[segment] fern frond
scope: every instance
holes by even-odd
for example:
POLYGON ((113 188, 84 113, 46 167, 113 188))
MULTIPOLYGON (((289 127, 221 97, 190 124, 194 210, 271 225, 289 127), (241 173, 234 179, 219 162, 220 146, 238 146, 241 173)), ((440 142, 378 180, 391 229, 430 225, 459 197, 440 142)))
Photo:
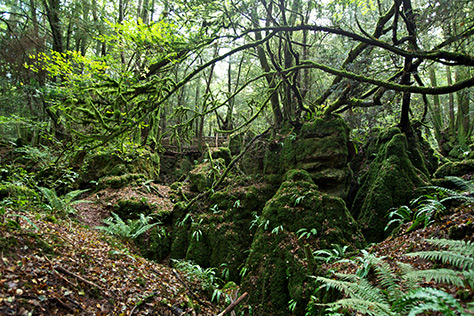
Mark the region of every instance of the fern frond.
POLYGON ((357 311, 367 315, 376 316, 394 316, 398 314, 392 312, 389 305, 377 302, 371 302, 364 300, 353 298, 349 298, 347 299, 342 299, 337 301, 333 303, 325 304, 322 306, 328 306, 331 308, 335 307, 338 308, 349 309, 357 311))
POLYGON ((424 259, 437 260, 441 261, 444 264, 449 264, 453 266, 453 267, 457 267, 463 269, 470 269, 474 268, 474 258, 463 255, 456 252, 448 251, 444 251, 427 251, 417 252, 406 254, 408 256, 417 256, 424 259))
POLYGON ((76 190, 69 192, 68 193, 64 195, 64 199, 67 203, 74 204, 84 202, 84 200, 77 201, 73 201, 75 198, 84 193, 90 190, 88 189, 84 189, 86 190, 76 190))
MULTIPOLYGON (((460 194, 456 191, 455 190, 444 187, 438 186, 425 186, 427 187, 423 187, 423 189, 428 189, 433 191, 435 192, 431 194, 436 194, 436 191, 439 195, 439 193, 443 193, 448 196, 460 194)), ((420 198, 421 198, 427 195, 422 195, 420 198)))
POLYGON ((426 241, 435 246, 442 247, 448 247, 450 250, 458 252, 467 255, 474 255, 474 243, 470 241, 459 240, 437 239, 427 239, 426 241))
POLYGON ((410 311, 408 316, 415 316, 428 311, 434 311, 441 312, 444 316, 457 315, 459 313, 463 314, 463 310, 459 302, 458 302, 449 294, 441 290, 430 288, 420 288, 413 292, 407 294, 392 306, 392 310, 400 312, 408 309, 410 311))
POLYGON ((388 295, 387 295, 390 301, 394 301, 401 297, 403 293, 398 282, 399 281, 395 273, 388 263, 382 262, 379 264, 374 266, 375 274, 377 275, 378 281, 382 288, 386 289, 388 295))
POLYGON ((339 280, 331 279, 323 277, 316 277, 317 280, 325 284, 331 288, 334 288, 344 293, 351 298, 363 300, 369 302, 378 303, 388 305, 387 300, 383 294, 382 290, 370 284, 367 280, 363 279, 359 279, 358 282, 351 282, 339 280))
POLYGON ((460 177, 452 176, 446 176, 445 178, 450 181, 457 187, 461 190, 467 192, 465 191, 470 192, 474 191, 474 182, 472 181, 466 180, 460 177))
POLYGON ((424 278, 428 283, 432 280, 438 283, 445 283, 454 285, 459 286, 464 286, 464 281, 461 273, 450 269, 429 269, 427 270, 423 270, 413 271, 406 274, 407 279, 418 280, 424 278))

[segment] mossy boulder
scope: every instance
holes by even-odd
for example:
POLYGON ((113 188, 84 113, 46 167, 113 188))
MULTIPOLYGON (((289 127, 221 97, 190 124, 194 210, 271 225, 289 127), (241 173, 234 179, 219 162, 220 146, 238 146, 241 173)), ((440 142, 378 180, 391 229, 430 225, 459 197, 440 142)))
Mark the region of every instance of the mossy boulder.
POLYGON ((409 157, 407 139, 405 135, 401 133, 399 129, 395 128, 381 133, 379 137, 379 150, 376 155, 376 158, 371 162, 367 172, 359 179, 360 187, 356 195, 351 208, 353 214, 361 225, 362 231, 368 242, 377 242, 382 240, 385 236, 384 230, 388 220, 386 216, 391 208, 400 206, 408 203, 412 198, 416 189, 425 186, 429 184, 426 166, 424 172, 417 168, 409 157))
POLYGON ((258 222, 258 227, 250 249, 250 253, 245 265, 247 273, 242 282, 242 290, 250 293, 249 304, 254 308, 257 315, 289 315, 288 302, 292 300, 297 303, 298 310, 294 314, 304 314, 304 307, 316 288, 315 281, 308 276, 318 272, 318 266, 308 258, 304 249, 308 247, 312 251, 319 249, 332 248, 332 244, 349 245, 355 247, 361 247, 364 243, 364 239, 358 228, 357 223, 346 208, 344 201, 340 198, 320 192, 309 173, 303 170, 291 170, 286 173, 283 182, 277 192, 266 204, 258 222), (317 232, 300 238, 301 230, 317 232))
POLYGON ((206 153, 205 151, 204 159, 209 159, 209 152, 210 154, 212 159, 216 160, 217 159, 223 159, 225 163, 225 165, 227 165, 231 162, 232 158, 231 150, 227 147, 211 147, 206 153))
POLYGON ((143 174, 124 174, 119 176, 113 176, 103 177, 99 180, 97 189, 113 188, 116 189, 122 188, 128 186, 140 184, 140 182, 144 182, 146 180, 146 176, 143 174))
POLYGON ((134 219, 138 219, 140 216, 140 214, 148 215, 157 208, 154 205, 149 203, 145 197, 140 199, 134 198, 136 197, 132 197, 128 199, 119 199, 113 206, 115 213, 120 216, 123 220, 134 219))
POLYGON ((134 244, 137 244, 141 254, 145 257, 152 260, 159 261, 164 259, 169 256, 171 248, 171 240, 169 231, 164 227, 160 225, 155 226, 147 232, 138 238, 140 239, 134 244))
POLYGON ((221 191, 216 192, 210 196, 208 205, 198 211, 194 210, 188 213, 183 213, 181 206, 175 206, 174 214, 176 218, 173 233, 173 241, 171 249, 171 257, 176 259, 183 258, 190 260, 204 267, 216 267, 219 273, 226 269, 228 273, 229 280, 239 282, 240 278, 239 271, 246 259, 255 228, 251 229, 252 223, 256 215, 261 213, 266 201, 274 194, 273 188, 267 185, 259 184, 260 185, 233 186, 221 191))
POLYGON ((435 178, 443 178, 447 176, 454 176, 461 177, 467 175, 474 175, 474 159, 466 159, 458 162, 448 162, 444 164, 438 168, 434 175, 435 178))
POLYGON ((267 176, 270 175, 273 182, 277 179, 273 175, 283 176, 285 172, 291 169, 297 169, 306 170, 322 192, 328 193, 340 197, 346 197, 352 174, 348 165, 349 159, 349 129, 343 119, 338 116, 328 116, 315 119, 314 121, 305 123, 299 130, 296 128, 286 128, 270 142, 265 158, 264 171, 267 176))
POLYGON ((114 148, 106 148, 90 153, 84 154, 80 151, 73 160, 72 164, 78 166, 80 175, 78 180, 80 187, 90 187, 90 181, 98 181, 104 177, 117 177, 129 174, 143 174, 147 179, 154 180, 158 180, 160 171, 160 159, 159 154, 142 147, 133 147, 122 152, 114 148))
POLYGON ((4 183, 6 184, 0 184, 0 200, 3 200, 8 198, 17 200, 19 199, 26 200, 35 199, 39 196, 38 195, 35 191, 25 186, 17 185, 9 183, 4 183))
POLYGON ((213 182, 217 180, 220 175, 224 172, 225 168, 225 160, 221 158, 214 160, 215 159, 210 160, 208 159, 201 163, 197 165, 194 169, 189 172, 190 189, 195 192, 203 192, 210 187, 211 187, 213 182))

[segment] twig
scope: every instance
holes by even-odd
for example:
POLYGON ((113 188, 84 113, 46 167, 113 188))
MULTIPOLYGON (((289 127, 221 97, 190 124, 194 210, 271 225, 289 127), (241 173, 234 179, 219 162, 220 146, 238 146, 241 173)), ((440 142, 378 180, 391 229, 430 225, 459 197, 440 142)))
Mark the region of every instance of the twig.
POLYGON ((104 288, 74 273, 60 266, 57 265, 53 268, 57 271, 73 277, 91 286, 104 290, 104 288))
POLYGON ((75 284, 70 281, 58 273, 55 269, 52 262, 45 256, 44 257, 49 263, 51 267, 53 272, 60 278, 62 279, 71 285, 75 288, 79 287, 77 283, 75 284))
POLYGON ((216 316, 223 316, 230 312, 244 299, 248 296, 248 293, 246 291, 245 293, 241 295, 238 299, 233 302, 223 311, 216 316))

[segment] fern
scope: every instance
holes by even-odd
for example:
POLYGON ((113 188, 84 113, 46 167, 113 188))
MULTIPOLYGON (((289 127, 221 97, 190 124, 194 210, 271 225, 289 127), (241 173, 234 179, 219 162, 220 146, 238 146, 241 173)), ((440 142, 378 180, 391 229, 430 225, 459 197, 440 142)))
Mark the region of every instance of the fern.
MULTIPOLYGON (((322 277, 316 277, 316 280, 321 282, 325 284, 328 288, 334 288, 341 292, 342 292, 351 298, 360 300, 365 301, 369 304, 374 304, 376 303, 388 306, 388 302, 381 289, 378 288, 370 284, 367 280, 362 278, 358 278, 355 282, 350 281, 338 280, 322 277)), ((338 276, 341 277, 340 273, 338 276)))
POLYGON ((460 303, 456 301, 454 297, 444 291, 432 288, 420 288, 406 295, 392 306, 392 310, 399 312, 408 311, 408 316, 415 316, 429 311, 434 312, 434 311, 442 313, 443 316, 468 315, 464 311, 460 303))
POLYGON ((397 316, 398 314, 390 311, 390 305, 387 305, 376 302, 369 302, 365 300, 350 298, 348 299, 342 299, 334 303, 326 304, 329 306, 328 310, 349 309, 354 309, 354 306, 357 306, 357 311, 361 313, 373 316, 397 316))
POLYGON ((414 271, 407 274, 407 278, 419 281, 419 280, 424 278, 428 282, 433 280, 438 283, 445 283, 452 284, 458 286, 464 286, 463 278, 461 277, 459 272, 449 269, 432 269, 430 270, 426 270, 414 271))
POLYGON ((102 221, 108 226, 97 226, 94 228, 104 231, 109 234, 116 236, 126 241, 133 240, 137 238, 144 233, 156 225, 160 224, 160 222, 156 222, 152 224, 148 222, 153 218, 150 216, 145 216, 144 214, 140 214, 140 218, 135 220, 128 219, 126 223, 116 213, 112 212, 112 216, 102 221))
POLYGON ((89 203, 92 201, 82 200, 75 200, 78 196, 90 190, 86 189, 87 190, 75 190, 68 193, 61 197, 59 197, 54 189, 50 189, 45 187, 38 187, 38 188, 46 200, 48 201, 50 210, 66 214, 75 214, 76 210, 72 206, 79 203, 89 203))
POLYGON ((465 192, 470 192, 468 193, 474 192, 474 182, 469 180, 466 180, 462 178, 453 176, 446 176, 445 178, 449 180, 450 181, 461 190, 465 192))
POLYGON ((451 269, 432 269, 414 272, 407 276, 413 278, 421 277, 438 282, 448 283, 459 286, 466 285, 473 289, 474 289, 474 247, 473 243, 469 241, 467 242, 460 240, 432 239, 428 239, 427 241, 432 244, 439 247, 447 247, 449 250, 426 251, 410 253, 406 256, 417 256, 421 258, 440 261, 445 264, 449 264, 455 268, 460 269, 460 273, 451 269))
POLYGON ((444 250, 419 252, 408 254, 408 256, 416 256, 427 259, 439 260, 444 263, 452 265, 457 270, 449 269, 436 269, 416 271, 410 265, 398 263, 397 273, 383 258, 377 257, 365 251, 361 251, 363 256, 350 260, 340 260, 360 265, 360 269, 354 274, 346 274, 334 273, 335 278, 313 277, 325 285, 319 288, 333 288, 343 293, 346 297, 330 304, 317 304, 315 299, 311 299, 307 307, 308 313, 313 312, 315 305, 326 306, 326 311, 331 315, 339 315, 346 310, 354 311, 367 315, 402 315, 415 316, 423 313, 438 312, 447 316, 462 315, 460 316, 471 315, 466 313, 459 302, 451 295, 441 290, 430 288, 421 288, 418 282, 422 279, 439 283, 450 283, 459 287, 468 286, 473 290, 474 282, 473 244, 469 242, 448 240, 428 240, 432 245, 448 248, 444 250), (370 272, 374 273, 377 279, 376 286, 366 279, 370 272))

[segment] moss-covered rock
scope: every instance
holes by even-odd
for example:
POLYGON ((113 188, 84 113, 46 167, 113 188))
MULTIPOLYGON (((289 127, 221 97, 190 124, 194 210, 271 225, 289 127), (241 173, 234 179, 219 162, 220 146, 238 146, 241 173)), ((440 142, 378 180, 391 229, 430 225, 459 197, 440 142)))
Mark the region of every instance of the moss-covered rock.
POLYGON ((314 181, 322 192, 329 193, 341 197, 346 197, 349 186, 352 173, 348 165, 349 157, 349 129, 342 118, 335 116, 330 116, 317 119, 311 122, 305 123, 300 130, 294 129, 287 130, 287 132, 277 136, 269 145, 265 158, 264 171, 266 175, 272 175, 272 181, 276 180, 275 175, 283 176, 285 172, 293 168, 305 170, 309 173, 314 181))
POLYGON ((132 197, 128 199, 119 199, 113 207, 115 213, 121 217, 124 221, 128 219, 138 219, 141 213, 147 215, 157 208, 148 202, 146 198, 139 199, 132 197))
POLYGON ((80 151, 72 163, 80 168, 79 171, 80 176, 78 182, 81 187, 89 187, 91 181, 97 181, 104 177, 122 176, 128 174, 143 174, 147 179, 154 180, 158 180, 160 171, 160 158, 158 154, 141 147, 134 147, 122 152, 114 148, 106 148, 90 153, 85 154, 80 151))
POLYGON ((448 162, 444 164, 438 168, 434 175, 435 178, 443 178, 447 176, 454 176, 461 177, 469 174, 470 175, 474 174, 474 159, 467 159, 457 162, 448 162))
POLYGON ((212 147, 205 153, 204 158, 205 159, 209 159, 209 153, 211 154, 211 158, 215 160, 218 159, 223 159, 225 163, 225 165, 227 165, 231 162, 232 158, 231 150, 227 147, 212 147))
POLYGON ((143 174, 124 174, 119 176, 110 176, 99 179, 98 185, 98 189, 112 188, 117 189, 122 188, 127 186, 136 185, 146 180, 146 176, 143 174))
POLYGON ((361 225, 365 237, 367 241, 374 242, 380 241, 385 237, 384 230, 387 223, 386 215, 391 208, 400 206, 408 203, 413 196, 415 189, 429 184, 426 174, 426 166, 424 172, 415 167, 409 157, 407 140, 405 135, 400 132, 398 128, 394 128, 381 132, 378 140, 379 146, 379 150, 375 158, 370 165, 368 171, 359 179, 360 187, 355 198, 351 209, 353 214, 361 225))
POLYGON ((209 159, 197 165, 194 169, 189 172, 190 189, 195 192, 203 192, 211 186, 213 182, 217 180, 220 175, 225 169, 225 163, 224 159, 220 158, 215 160, 214 159, 210 160, 209 159))
POLYGON ((171 258, 191 260, 205 267, 217 267, 220 273, 227 268, 229 279, 238 282, 240 278, 239 272, 248 254, 248 250, 252 241, 255 228, 250 229, 252 222, 261 211, 266 202, 274 193, 273 187, 266 185, 254 185, 238 186, 234 185, 211 195, 207 207, 202 206, 200 211, 194 210, 187 213, 183 211, 183 204, 179 203, 175 206, 173 213, 175 217, 173 233, 173 242, 171 248, 171 258))
POLYGON ((0 200, 3 200, 8 198, 16 200, 30 200, 35 199, 38 197, 37 193, 33 190, 25 186, 17 185, 9 183, 3 183, 5 184, 0 184, 0 200))
POLYGON ((159 261, 164 259, 169 256, 171 248, 171 240, 169 232, 162 226, 155 226, 146 233, 139 237, 138 241, 134 243, 137 244, 141 254, 145 257, 152 260, 159 261))
MULTIPOLYGON (((312 250, 330 248, 332 244, 351 245, 357 247, 362 247, 364 241, 355 221, 347 209, 343 200, 337 197, 319 192, 309 173, 301 170, 291 170, 286 173, 283 182, 274 196, 267 202, 258 222, 259 227, 255 235, 245 267, 247 274, 243 279, 242 290, 250 292, 249 304, 254 308, 257 315, 289 315, 288 302, 292 300, 297 303, 298 308, 304 308, 317 284, 308 276, 318 271, 317 267, 307 260, 304 249, 308 247, 312 250), (316 231, 300 239, 301 228, 307 232, 316 231)), ((297 310, 294 314, 303 314, 305 310, 297 310)))

